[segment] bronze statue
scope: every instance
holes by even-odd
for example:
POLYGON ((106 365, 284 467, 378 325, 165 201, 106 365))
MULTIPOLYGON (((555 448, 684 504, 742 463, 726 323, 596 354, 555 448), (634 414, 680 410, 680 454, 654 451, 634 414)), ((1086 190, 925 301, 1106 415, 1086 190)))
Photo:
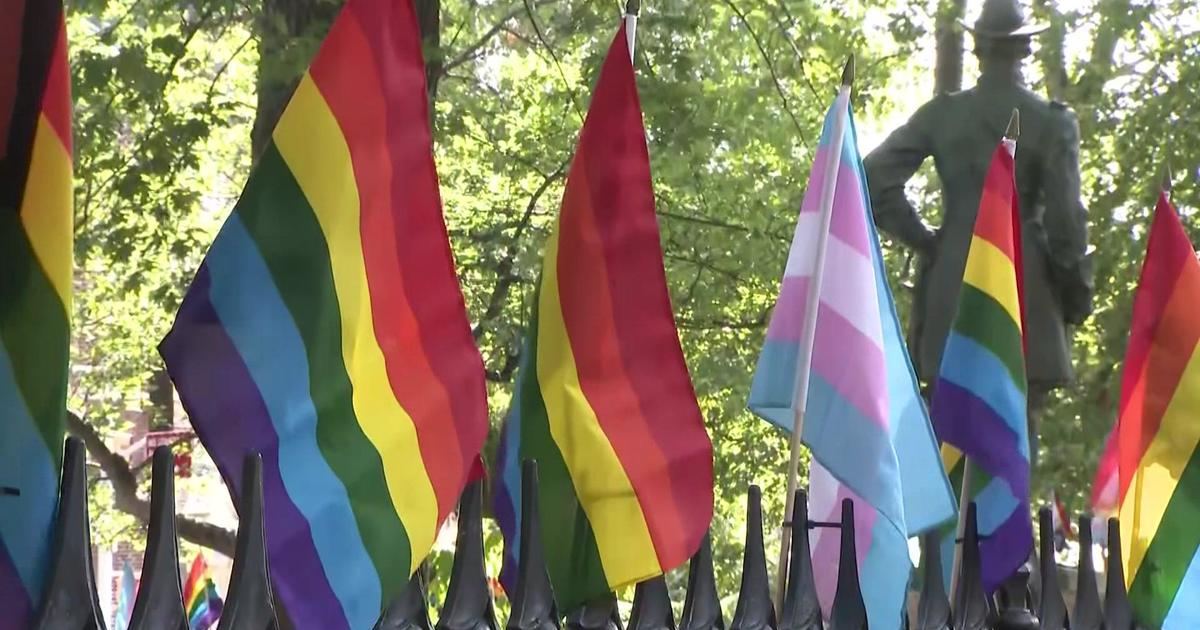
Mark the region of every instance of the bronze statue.
POLYGON ((1022 71, 1023 60, 1032 54, 1031 38, 1046 28, 1026 22, 1018 0, 986 0, 972 31, 981 73, 976 87, 934 97, 864 159, 877 226, 920 254, 921 265, 910 326, 909 346, 918 373, 927 384, 936 378, 945 341, 954 317, 966 259, 987 166, 1015 107, 1020 110, 1020 133, 1015 162, 1022 231, 1031 451, 1036 458, 1036 429, 1033 412, 1042 405, 1048 392, 1073 380, 1068 326, 1081 324, 1092 312, 1092 272, 1087 247, 1086 211, 1080 199, 1079 136, 1075 115, 1061 103, 1049 102, 1025 87, 1022 71), (942 222, 936 229, 926 224, 906 197, 904 187, 926 158, 933 156, 943 193, 942 222))

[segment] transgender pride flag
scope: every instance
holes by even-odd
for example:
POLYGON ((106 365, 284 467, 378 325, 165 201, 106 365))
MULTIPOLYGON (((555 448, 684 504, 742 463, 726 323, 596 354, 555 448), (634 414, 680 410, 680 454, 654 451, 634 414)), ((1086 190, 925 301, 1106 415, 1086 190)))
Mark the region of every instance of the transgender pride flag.
MULTIPOLYGON (((898 628, 911 567, 906 540, 954 516, 954 498, 941 464, 936 442, 903 342, 870 214, 870 205, 848 95, 841 95, 829 111, 794 236, 782 285, 753 381, 749 404, 751 411, 788 431, 793 427, 796 373, 809 285, 813 277, 821 228, 820 201, 836 115, 847 116, 834 197, 813 348, 808 396, 802 437, 817 460, 810 473, 810 514, 816 520, 836 520, 841 498, 855 499, 858 564, 871 628, 898 628)), ((827 614, 835 591, 839 536, 819 530, 815 531, 814 560, 820 598, 827 614)))

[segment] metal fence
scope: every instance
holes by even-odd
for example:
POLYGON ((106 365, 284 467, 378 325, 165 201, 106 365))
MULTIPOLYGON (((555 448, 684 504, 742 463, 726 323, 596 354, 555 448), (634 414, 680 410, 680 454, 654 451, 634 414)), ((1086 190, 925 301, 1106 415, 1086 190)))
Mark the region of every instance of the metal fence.
MULTIPOLYGON (((921 574, 922 588, 914 619, 898 618, 899 627, 923 630, 1010 630, 1044 628, 1050 630, 1131 630, 1135 627, 1124 585, 1118 521, 1108 520, 1110 558, 1104 600, 1100 598, 1091 553, 1081 552, 1074 609, 1068 614, 1054 561, 1052 516, 1046 507, 1039 512, 1040 563, 1033 575, 1023 573, 989 598, 982 586, 974 504, 968 507, 961 562, 953 604, 944 592, 939 544, 932 536, 924 541, 921 574)), ((747 529, 740 588, 730 630, 864 630, 868 627, 856 563, 852 501, 843 502, 840 522, 824 523, 809 520, 804 493, 797 493, 792 521, 807 526, 792 528, 791 562, 785 597, 778 614, 771 600, 764 547, 760 490, 751 485, 747 500, 747 529), (836 594, 829 621, 824 621, 817 598, 809 545, 809 530, 815 527, 839 527, 841 545, 836 594)), ((544 560, 538 518, 536 465, 528 461, 523 469, 519 568, 506 630, 725 630, 708 539, 691 560, 682 615, 676 620, 665 581, 660 577, 637 585, 630 617, 623 621, 613 597, 568 612, 557 609, 544 560)), ((37 614, 34 630, 104 630, 91 559, 84 446, 72 437, 66 444, 50 582, 37 614)), ((481 484, 469 485, 460 501, 458 537, 445 602, 435 625, 429 617, 425 587, 419 571, 378 620, 374 630, 499 630, 499 626, 484 566, 481 484)), ((129 630, 188 630, 182 597, 174 508, 174 457, 168 446, 154 452, 149 528, 142 576, 132 612, 129 630)), ((219 630, 269 630, 281 628, 274 607, 265 547, 261 458, 251 454, 247 459, 238 510, 240 518, 233 569, 219 630)), ((1091 549, 1090 517, 1080 518, 1080 548, 1091 549)))

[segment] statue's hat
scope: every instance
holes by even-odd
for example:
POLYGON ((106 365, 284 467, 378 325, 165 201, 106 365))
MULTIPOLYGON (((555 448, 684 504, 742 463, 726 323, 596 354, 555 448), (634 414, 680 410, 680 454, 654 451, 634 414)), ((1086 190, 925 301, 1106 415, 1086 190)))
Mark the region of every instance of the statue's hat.
POLYGON ((1027 22, 1020 0, 985 0, 979 17, 973 26, 963 23, 964 27, 978 38, 1002 39, 1024 37, 1029 37, 1043 32, 1049 28, 1046 24, 1027 22))

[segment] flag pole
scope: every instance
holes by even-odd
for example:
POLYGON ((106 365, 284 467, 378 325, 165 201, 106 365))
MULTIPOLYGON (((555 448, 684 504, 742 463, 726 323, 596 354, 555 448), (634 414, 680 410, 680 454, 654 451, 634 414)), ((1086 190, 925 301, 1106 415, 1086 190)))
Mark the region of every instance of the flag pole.
POLYGON ((631 62, 634 56, 635 48, 635 40, 638 15, 640 8, 640 0, 627 0, 623 17, 626 28, 626 33, 631 62))
POLYGON ((807 402, 820 294, 829 235, 836 184, 841 158, 845 130, 849 114, 849 103, 854 74, 854 58, 851 54, 844 66, 828 148, 819 201, 820 222, 813 274, 807 292, 800 349, 794 383, 792 407, 794 411, 793 427, 790 443, 790 459, 787 474, 787 490, 776 585, 776 608, 782 611, 790 553, 791 528, 807 524, 789 524, 797 485, 800 448, 804 417, 807 402))
MULTIPOLYGON (((956 600, 956 595, 962 558, 962 547, 961 542, 965 536, 965 530, 967 510, 962 507, 964 503, 970 503, 970 493, 972 486, 972 468, 970 460, 964 451, 963 456, 963 475, 960 494, 958 522, 956 528, 955 543, 951 575, 950 594, 952 605, 956 600)), ((1008 146, 1011 155, 1015 153, 1015 144, 1020 134, 1019 109, 1014 107, 1002 141, 1008 146)), ((1022 238, 1020 234, 1013 234, 1014 239, 1022 238)))

